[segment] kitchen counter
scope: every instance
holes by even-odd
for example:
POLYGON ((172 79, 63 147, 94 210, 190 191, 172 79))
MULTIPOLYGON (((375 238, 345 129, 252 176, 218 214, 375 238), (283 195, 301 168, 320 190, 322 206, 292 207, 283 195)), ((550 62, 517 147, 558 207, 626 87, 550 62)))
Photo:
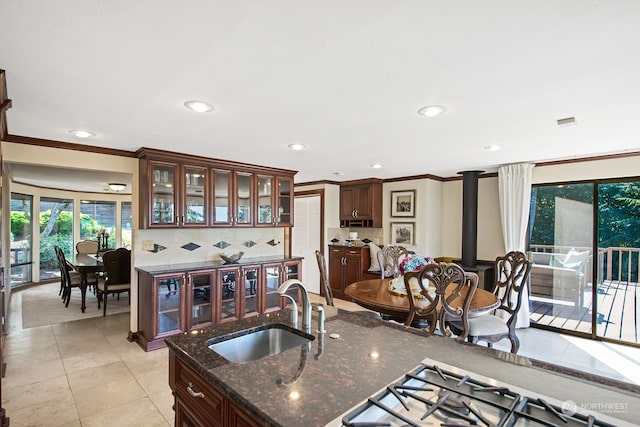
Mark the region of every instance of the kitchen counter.
POLYGON ((222 260, 216 260, 199 262, 156 265, 148 266, 137 266, 136 270, 155 275, 160 274, 187 271, 192 271, 205 270, 214 268, 240 266, 247 265, 255 265, 266 264, 276 262, 284 262, 289 261, 302 260, 302 257, 265 256, 261 257, 245 258, 241 258, 238 263, 231 264, 227 264, 222 260))
MULTIPOLYGON (((634 423, 640 418, 640 387, 503 352, 465 343, 357 314, 339 310, 335 316, 327 316, 324 339, 317 332, 309 353, 304 346, 248 364, 231 363, 207 348, 207 341, 212 338, 230 334, 269 323, 288 323, 289 309, 166 338, 167 345, 176 355, 212 384, 228 395, 231 400, 265 425, 295 426, 299 425, 318 426, 328 423, 416 366, 426 357, 483 375, 563 401, 572 400, 579 404, 612 404, 620 410, 612 416, 634 423), (289 396, 295 390, 299 397, 295 400, 289 396), (329 334, 340 334, 338 339, 330 339, 329 334)), ((317 325, 314 318, 313 331, 317 325)))

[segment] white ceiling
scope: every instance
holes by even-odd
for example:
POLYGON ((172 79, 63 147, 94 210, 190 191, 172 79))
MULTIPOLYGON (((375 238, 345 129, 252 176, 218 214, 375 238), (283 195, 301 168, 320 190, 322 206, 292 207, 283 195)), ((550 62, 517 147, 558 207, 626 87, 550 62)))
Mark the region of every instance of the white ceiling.
POLYGON ((433 174, 445 177, 470 168, 493 171, 502 163, 553 160, 640 150, 640 0, 487 1, 395 0, 204 0, 200 1, 114 0, 15 1, 0 0, 0 67, 7 71, 8 92, 14 106, 7 113, 9 134, 132 150, 144 146, 296 170, 296 182, 433 174), (191 98, 215 104, 215 112, 197 114, 182 107, 191 98), (416 115, 420 106, 444 104, 448 112, 435 119, 416 115), (98 135, 84 141, 69 134, 68 129, 87 129, 98 135), (558 128, 555 120, 575 116, 578 125, 558 128), (296 141, 309 147, 303 152, 288 151, 287 146, 296 141), (498 153, 482 149, 491 143, 504 146, 498 153), (375 161, 385 165, 381 170, 369 168, 375 161))

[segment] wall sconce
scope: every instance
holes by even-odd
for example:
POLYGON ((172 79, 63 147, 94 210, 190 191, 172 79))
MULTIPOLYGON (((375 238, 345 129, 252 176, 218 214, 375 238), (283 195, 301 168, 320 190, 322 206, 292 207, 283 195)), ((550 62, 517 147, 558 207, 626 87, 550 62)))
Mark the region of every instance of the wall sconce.
POLYGON ((109 183, 109 188, 113 191, 119 192, 124 190, 126 188, 126 184, 118 183, 109 183))

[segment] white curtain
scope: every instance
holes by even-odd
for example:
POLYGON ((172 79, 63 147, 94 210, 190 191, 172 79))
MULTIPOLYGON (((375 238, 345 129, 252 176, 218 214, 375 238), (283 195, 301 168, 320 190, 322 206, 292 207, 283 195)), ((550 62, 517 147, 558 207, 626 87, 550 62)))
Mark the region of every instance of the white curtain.
MULTIPOLYGON (((515 251, 525 252, 526 235, 529 218, 530 201, 533 164, 526 163, 502 165, 498 169, 499 203, 503 236, 506 252, 515 251)), ((528 328, 530 324, 529 316, 530 314, 528 292, 528 286, 523 291, 521 307, 517 317, 516 328, 528 328)))

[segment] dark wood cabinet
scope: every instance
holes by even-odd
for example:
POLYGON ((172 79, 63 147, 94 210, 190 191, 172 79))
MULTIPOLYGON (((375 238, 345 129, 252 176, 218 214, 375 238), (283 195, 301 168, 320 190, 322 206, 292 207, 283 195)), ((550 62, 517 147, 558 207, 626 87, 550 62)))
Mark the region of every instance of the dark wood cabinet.
POLYGON ((262 425, 252 416, 230 400, 225 394, 207 381, 193 369, 176 356, 174 352, 169 351, 169 384, 174 396, 175 425, 179 427, 256 427, 262 425))
MULTIPOLYGON (((286 306, 287 301, 276 293, 279 285, 287 279, 301 279, 301 260, 290 260, 266 263, 231 265, 199 270, 154 274, 144 271, 138 271, 138 323, 139 329, 136 335, 137 342, 147 351, 165 347, 164 339, 168 336, 281 309, 286 306)), ((298 289, 294 288, 288 293, 301 303, 301 296, 298 289)))
POLYGON ((359 247, 339 246, 330 245, 329 248, 329 258, 328 262, 329 274, 329 280, 332 290, 333 296, 342 299, 348 299, 343 290, 350 284, 364 279, 364 272, 368 267, 370 261, 369 256, 369 250, 368 246, 359 247))
POLYGON ((141 228, 214 227, 253 227, 274 226, 289 227, 293 226, 293 177, 295 172, 278 169, 207 159, 150 149, 143 149, 138 152, 140 159, 140 184, 141 228))
POLYGON ((174 407, 175 413, 175 426, 209 427, 211 426, 220 427, 228 425, 226 411, 227 400, 224 395, 187 365, 170 352, 169 357, 169 384, 174 393, 175 403, 174 407))
POLYGON ((382 228, 382 180, 366 180, 362 181, 354 181, 340 185, 340 224, 344 227, 367 227, 382 228))

